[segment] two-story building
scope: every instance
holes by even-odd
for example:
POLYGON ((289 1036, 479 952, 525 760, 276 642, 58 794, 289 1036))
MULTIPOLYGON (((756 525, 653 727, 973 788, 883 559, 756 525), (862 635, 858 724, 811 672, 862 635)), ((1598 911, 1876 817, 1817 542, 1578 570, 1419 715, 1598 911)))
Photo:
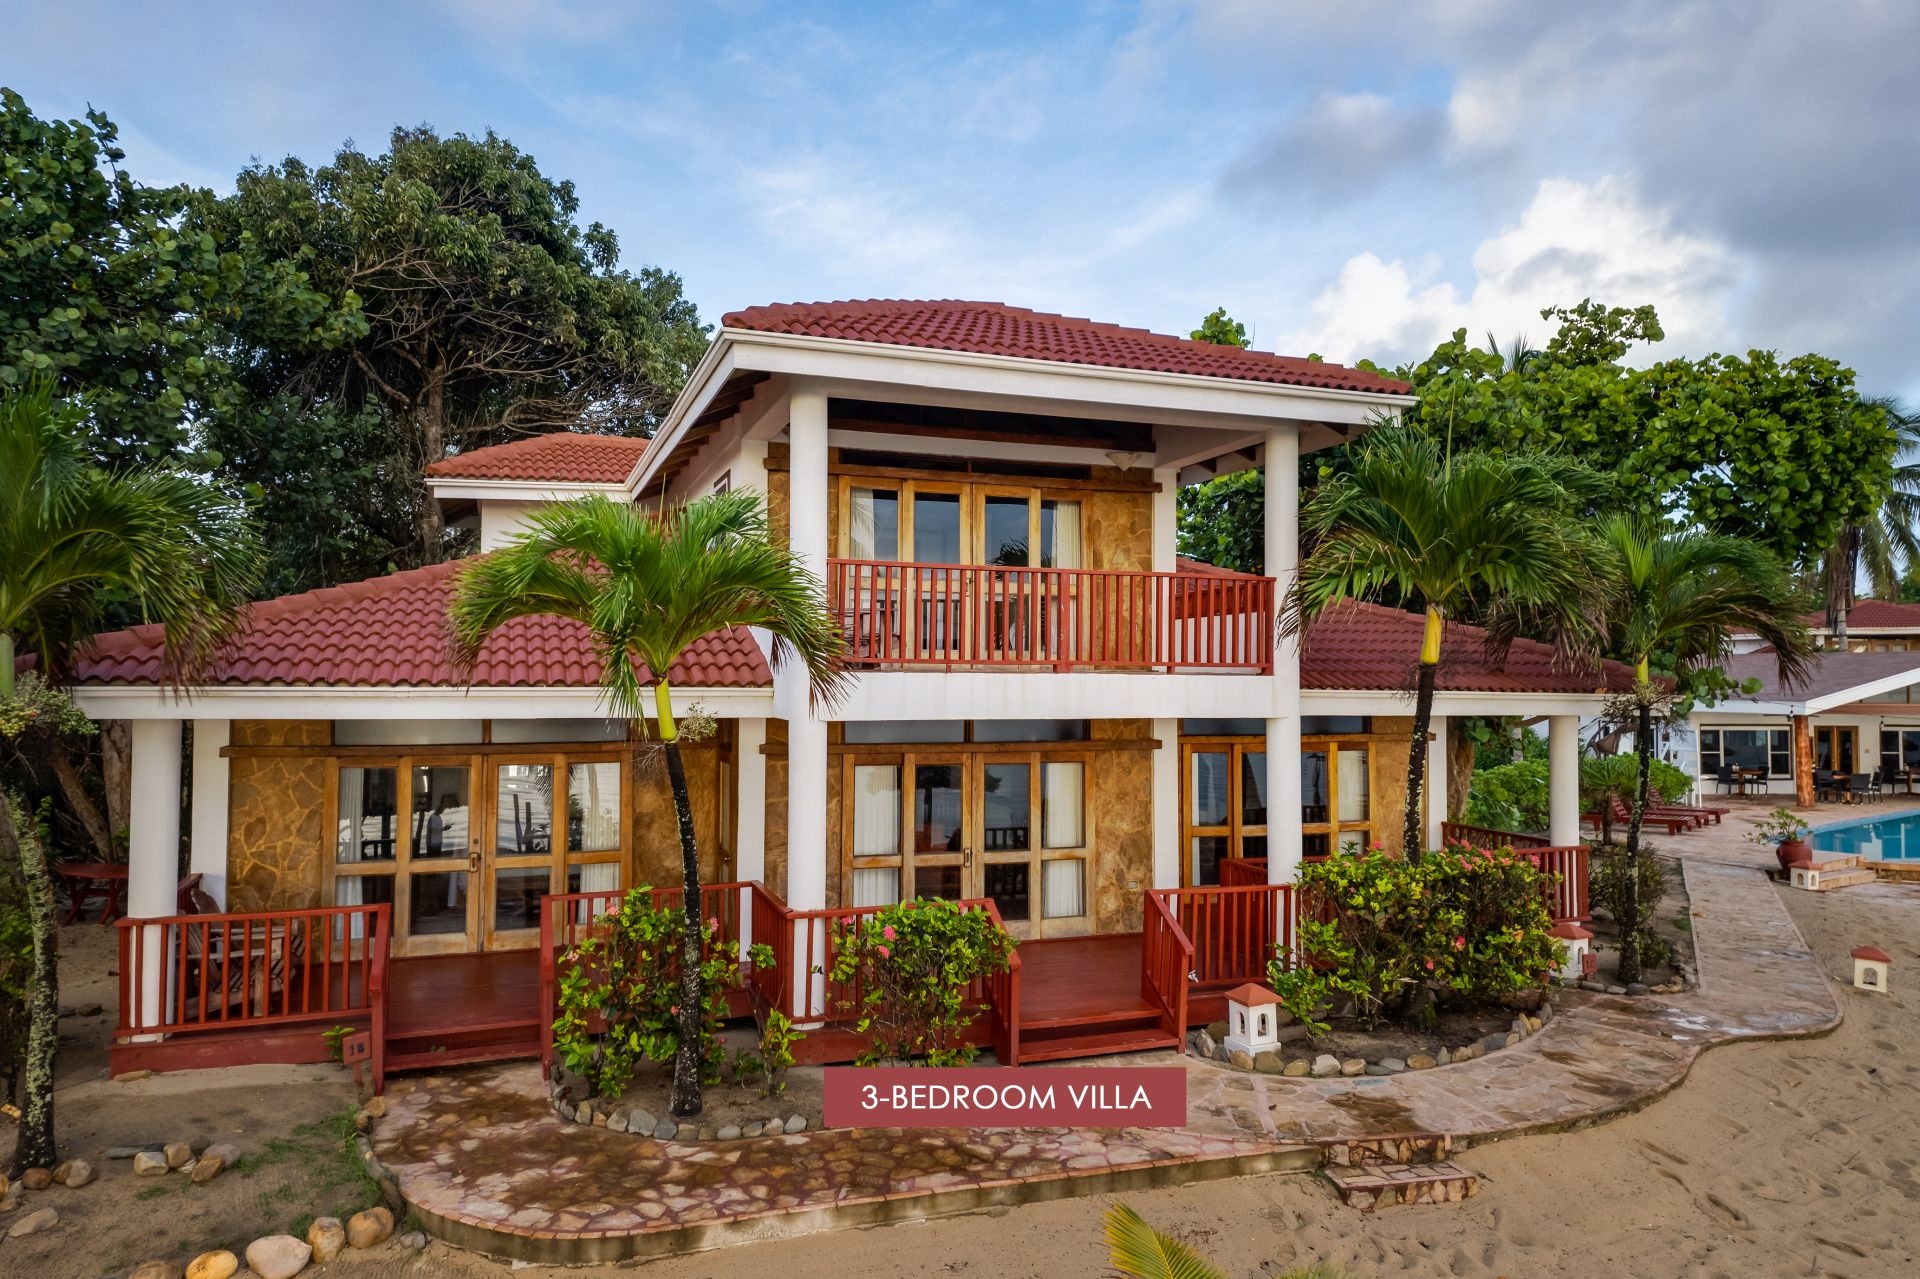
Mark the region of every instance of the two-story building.
MULTIPOLYGON (((926 895, 988 902, 1023 946, 1026 1043, 1015 1059, 1177 1043, 1190 1015, 1184 984, 1259 975, 1286 920, 1277 905, 1305 857, 1400 839, 1420 617, 1360 603, 1333 609, 1295 642, 1276 622, 1297 558, 1300 459, 1357 435, 1410 403, 1407 386, 1368 372, 982 302, 841 302, 732 312, 653 440, 551 434, 444 459, 427 476, 448 520, 475 525, 482 553, 510 540, 536 505, 586 493, 671 505, 730 488, 763 494, 773 530, 822 581, 858 679, 838 706, 812 705, 804 671, 771 668, 762 639, 744 630, 705 637, 671 674, 677 715, 699 708, 717 727, 688 751, 698 837, 730 931, 779 933, 796 1015, 825 1016, 806 977, 825 916, 926 895), (1266 577, 1227 572, 1175 556, 1175 497, 1181 484, 1264 465, 1266 577), (1099 973, 1119 1007, 1074 1020, 1039 993, 1050 973, 1099 973), (1234 968, 1205 973, 1205 937, 1269 885, 1243 907, 1258 927, 1234 968), (1186 947, 1174 977, 1142 978, 1162 944, 1186 947)), ((81 670, 80 702, 96 717, 133 720, 132 917, 176 915, 184 729, 191 724, 188 866, 227 916, 274 917, 236 944, 185 920, 126 929, 120 1067, 208 1059, 235 1002, 295 1058, 317 1046, 311 1023, 387 1019, 388 1065, 523 1053, 547 1019, 536 977, 585 896, 679 881, 677 841, 661 763, 643 736, 605 718, 594 657, 576 626, 556 618, 514 622, 487 645, 469 686, 447 661, 444 617, 459 562, 257 604, 207 684, 177 693, 161 684, 158 635, 145 629, 104 636, 81 670), (204 990, 244 949, 253 967, 237 993, 204 990), (380 949, 381 975, 307 971, 380 949)), ((1446 715, 1547 716, 1553 767, 1552 845, 1578 846, 1577 724, 1631 674, 1559 671, 1546 647, 1522 640, 1495 666, 1471 627, 1449 626, 1428 765, 1432 793, 1444 795, 1446 715)), ((1427 843, 1441 843, 1443 811, 1427 805, 1427 843)))

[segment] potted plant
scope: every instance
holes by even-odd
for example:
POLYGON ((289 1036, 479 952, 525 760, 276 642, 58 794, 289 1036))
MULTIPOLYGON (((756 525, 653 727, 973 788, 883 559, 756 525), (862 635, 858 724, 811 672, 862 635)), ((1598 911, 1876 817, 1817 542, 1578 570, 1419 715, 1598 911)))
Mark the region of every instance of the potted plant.
POLYGON ((1807 823, 1789 809, 1782 807, 1775 809, 1757 823, 1747 837, 1750 842, 1761 845, 1774 844, 1781 869, 1785 869, 1797 862, 1811 860, 1813 850, 1805 838, 1809 830, 1807 823))

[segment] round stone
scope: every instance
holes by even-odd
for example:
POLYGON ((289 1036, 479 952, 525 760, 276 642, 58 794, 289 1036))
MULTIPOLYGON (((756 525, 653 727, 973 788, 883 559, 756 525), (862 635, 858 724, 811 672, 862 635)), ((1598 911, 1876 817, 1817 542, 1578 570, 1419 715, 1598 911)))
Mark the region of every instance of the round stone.
POLYGON ((743 1134, 742 1128, 737 1123, 720 1126, 716 1139, 723 1141, 739 1140, 743 1134))
POLYGON ((1254 1069, 1262 1073, 1279 1074, 1284 1070, 1285 1060, 1276 1050, 1266 1050, 1254 1055, 1254 1069))
POLYGON ((59 1216, 55 1209, 48 1207, 42 1207, 14 1221, 7 1233, 8 1239, 25 1237, 51 1229, 58 1224, 59 1216))
POLYGON ((1340 1073, 1347 1077, 1354 1077, 1362 1075, 1365 1071, 1367 1064, 1363 1058, 1351 1058, 1340 1062, 1340 1073))
POLYGON ((257 1239, 246 1248, 245 1255, 249 1270, 260 1279, 291 1279, 307 1266, 312 1254, 312 1248, 306 1243, 289 1235, 281 1234, 257 1239))
POLYGON ((1650 989, 1646 984, 1638 982, 1626 984, 1625 991, 1627 995, 1634 996, 1639 996, 1646 995, 1650 989))
POLYGON ((25 1189, 34 1191, 43 1190, 54 1183, 53 1171, 44 1167, 31 1167, 24 1170, 21 1175, 21 1183, 25 1189))
POLYGON ((648 1111, 643 1108, 634 1108, 628 1113, 627 1126, 629 1131, 636 1133, 651 1135, 658 1124, 658 1120, 648 1111))
MULTIPOLYGON (((1408 1070, 1421 1070, 1430 1069, 1438 1064, 1437 1057, 1421 1053, 1411 1054, 1403 1063, 1408 1070)), ((1440 1050, 1444 1053, 1445 1049, 1440 1050)))
POLYGON ((316 1263, 323 1264, 332 1260, 344 1250, 347 1242, 344 1224, 336 1216, 317 1217, 311 1224, 306 1233, 306 1241, 312 1249, 312 1260, 316 1263))
POLYGON ((806 1117, 797 1113, 787 1118, 783 1126, 783 1132, 790 1135, 804 1132, 809 1124, 806 1117))
POLYGON ((672 1140, 676 1138, 678 1131, 678 1126, 670 1119, 664 1118, 656 1121, 652 1131, 655 1138, 659 1140, 672 1140))
POLYGON ((162 1260, 150 1260, 140 1264, 127 1273, 126 1279, 182 1279, 182 1270, 180 1266, 170 1261, 162 1260))
POLYGON ((1303 1059, 1296 1059, 1288 1061, 1281 1073, 1286 1077, 1303 1077, 1309 1075, 1311 1068, 1310 1063, 1303 1059))
POLYGON ((185 1279, 229 1279, 237 1273, 239 1262, 235 1254, 226 1250, 212 1250, 196 1256, 188 1265, 185 1272, 185 1279))
POLYGON ((1378 1064, 1387 1072, 1395 1074, 1403 1072, 1408 1069, 1411 1063, 1411 1059, 1404 1059, 1389 1057, 1380 1060, 1378 1064))
POLYGON ((747 1138, 756 1138, 762 1135, 765 1127, 764 1122, 756 1120, 747 1124, 742 1131, 742 1135, 747 1138))
MULTIPOLYGON (((1443 1047, 1438 1050, 1433 1059, 1435 1065, 1443 1066, 1451 1063, 1452 1059, 1450 1052, 1447 1048, 1443 1047)), ((1411 1057, 1409 1061, 1410 1066, 1414 1063, 1411 1057)))
POLYGON ((383 1206, 376 1206, 354 1214, 346 1223, 346 1237, 348 1245, 356 1249, 364 1249, 376 1246, 390 1237, 394 1229, 394 1220, 391 1212, 383 1206))
POLYGON ((1206 1027, 1208 1034, 1217 1041, 1225 1038, 1229 1029, 1226 1021, 1220 1020, 1211 1023, 1206 1027))
POLYGON ((190 1142, 176 1142, 165 1145, 163 1153, 169 1169, 181 1168, 193 1160, 194 1152, 190 1142))
POLYGON ((402 1246, 415 1251, 424 1250, 428 1245, 428 1236, 422 1231, 412 1231, 401 1236, 399 1241, 402 1246))
POLYGON ((1237 1069, 1250 1072, 1253 1068, 1254 1062, 1252 1055, 1244 1050, 1236 1049, 1228 1052, 1228 1064, 1237 1069))
POLYGON ((189 1179, 195 1184, 205 1184, 220 1175, 225 1166, 225 1160, 218 1156, 204 1155, 194 1163, 189 1179))
POLYGON ((1311 1069, 1311 1074, 1315 1077, 1329 1077, 1339 1074, 1341 1070, 1341 1061, 1329 1054, 1320 1054, 1314 1059, 1311 1069))
POLYGON ((171 1169, 163 1152, 156 1151, 140 1151, 133 1156, 133 1171, 136 1176, 158 1176, 167 1174, 171 1169))
POLYGON ((76 1158, 65 1161, 53 1171, 53 1182, 72 1188, 77 1188, 87 1185, 94 1179, 95 1173, 92 1165, 83 1159, 76 1158))

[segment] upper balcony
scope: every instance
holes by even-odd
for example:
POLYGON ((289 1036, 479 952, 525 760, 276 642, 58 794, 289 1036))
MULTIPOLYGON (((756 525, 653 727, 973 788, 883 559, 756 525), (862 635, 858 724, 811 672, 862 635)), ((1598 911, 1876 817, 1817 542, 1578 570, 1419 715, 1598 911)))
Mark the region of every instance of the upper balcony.
POLYGON ((851 663, 862 669, 1081 671, 1272 674, 1277 637, 1275 582, 1273 578, 1215 572, 1154 572, 925 563, 837 558, 828 560, 827 600, 842 622, 851 663))

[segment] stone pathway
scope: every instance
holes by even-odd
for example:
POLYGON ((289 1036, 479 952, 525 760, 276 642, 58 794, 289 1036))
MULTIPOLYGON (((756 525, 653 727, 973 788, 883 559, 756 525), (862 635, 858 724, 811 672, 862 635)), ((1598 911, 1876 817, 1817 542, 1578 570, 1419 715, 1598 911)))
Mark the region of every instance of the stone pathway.
POLYGON ((1294 1079, 1242 1073, 1171 1053, 1090 1060, 1083 1066, 1181 1064, 1189 1073, 1189 1128, 1182 1130, 830 1130, 717 1146, 685 1146, 564 1123, 549 1108, 537 1069, 529 1064, 394 1081, 387 1115, 374 1129, 373 1149, 432 1232, 463 1246, 531 1261, 604 1262, 847 1226, 1132 1187, 1317 1166, 1315 1142, 1409 1132, 1451 1133, 1457 1143, 1582 1126, 1645 1104, 1681 1083, 1696 1056, 1715 1042, 1823 1033, 1837 1025, 1841 1014, 1827 981, 1767 879, 1751 867, 1688 858, 1684 868, 1694 916, 1701 987, 1682 996, 1631 999, 1566 991, 1559 1015, 1526 1041, 1475 1061, 1389 1077, 1294 1079))

